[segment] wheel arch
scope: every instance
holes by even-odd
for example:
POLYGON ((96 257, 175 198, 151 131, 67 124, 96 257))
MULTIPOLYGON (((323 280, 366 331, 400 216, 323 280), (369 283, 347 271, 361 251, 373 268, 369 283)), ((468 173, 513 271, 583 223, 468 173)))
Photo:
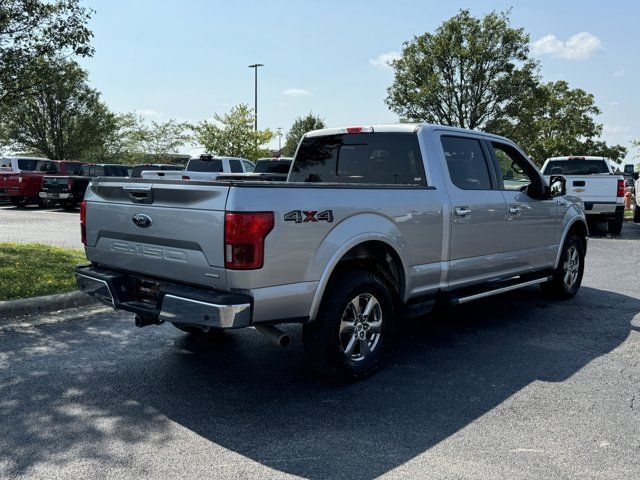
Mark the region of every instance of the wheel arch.
POLYGON ((554 268, 558 267, 560 260, 564 243, 569 235, 575 233, 579 236, 582 241, 584 252, 586 255, 588 236, 588 228, 586 220, 583 216, 578 216, 576 215, 567 223, 563 231, 563 234, 559 243, 554 268))
POLYGON ((392 239, 380 234, 365 234, 352 239, 341 247, 334 255, 323 271, 311 305, 309 317, 310 321, 315 320, 322 299, 331 279, 342 270, 350 268, 365 270, 379 275, 387 285, 394 300, 399 301, 405 297, 406 275, 405 263, 402 258, 392 239))

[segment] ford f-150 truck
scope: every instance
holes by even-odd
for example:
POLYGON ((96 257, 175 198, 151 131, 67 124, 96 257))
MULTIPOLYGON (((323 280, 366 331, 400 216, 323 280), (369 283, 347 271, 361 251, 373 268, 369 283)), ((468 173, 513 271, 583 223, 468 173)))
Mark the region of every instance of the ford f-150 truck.
POLYGON ((42 188, 39 194, 42 199, 55 203, 59 202, 67 210, 74 210, 82 200, 91 179, 95 177, 127 177, 129 173, 127 165, 113 164, 86 164, 81 167, 79 171, 72 175, 68 176, 45 176, 42 181, 42 188))
POLYGON ((58 176, 77 173, 83 162, 67 161, 54 161, 40 158, 16 157, 8 159, 3 159, 3 164, 13 165, 11 172, 0 172, 0 197, 8 197, 12 204, 17 207, 22 208, 31 203, 37 203, 40 207, 52 206, 53 202, 39 196, 44 176, 49 175, 58 176))
POLYGON ((613 234, 620 234, 624 219, 624 196, 625 192, 624 177, 620 175, 614 175, 610 162, 607 158, 590 156, 578 157, 565 157, 555 157, 547 159, 542 168, 544 176, 561 175, 565 177, 567 184, 567 191, 583 200, 587 217, 590 221, 599 222, 607 222, 609 232, 613 234))
POLYGON ((484 133, 434 125, 414 124, 326 129, 307 133, 299 144, 287 182, 184 182, 161 180, 98 178, 91 182, 81 209, 81 230, 89 265, 76 268, 78 288, 115 308, 135 313, 137 326, 168 323, 188 332, 210 332, 251 326, 284 344, 288 338, 275 325, 287 322, 302 322, 304 348, 314 369, 334 379, 356 379, 368 374, 379 361, 399 318, 424 314, 437 299, 458 304, 538 283, 549 295, 564 299, 573 297, 581 285, 588 234, 583 205, 578 198, 566 195, 563 177, 551 177, 549 184, 525 154, 508 139, 484 133))

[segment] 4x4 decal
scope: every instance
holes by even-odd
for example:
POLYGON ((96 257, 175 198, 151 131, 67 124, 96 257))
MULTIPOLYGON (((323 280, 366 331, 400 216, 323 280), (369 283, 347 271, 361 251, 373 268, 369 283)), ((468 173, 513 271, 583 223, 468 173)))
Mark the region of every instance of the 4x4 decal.
POLYGON ((291 221, 297 223, 314 222, 325 221, 330 223, 333 222, 333 214, 332 210, 325 210, 321 212, 313 211, 307 211, 296 210, 288 212, 284 216, 284 221, 291 221))

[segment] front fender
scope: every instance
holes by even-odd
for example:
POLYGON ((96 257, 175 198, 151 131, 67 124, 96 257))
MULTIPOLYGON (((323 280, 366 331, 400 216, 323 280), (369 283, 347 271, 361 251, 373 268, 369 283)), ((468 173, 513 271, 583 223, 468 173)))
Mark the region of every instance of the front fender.
POLYGON ((558 229, 561 233, 560 239, 558 245, 558 249, 554 266, 554 268, 557 268, 559 264, 563 246, 569 231, 577 222, 583 222, 586 231, 588 232, 588 228, 584 212, 578 205, 574 204, 567 209, 558 229))
POLYGON ((403 270, 406 279, 407 259, 405 255, 407 243, 399 228, 388 218, 381 215, 368 213, 347 218, 335 227, 331 231, 323 240, 315 252, 314 261, 308 266, 306 278, 319 278, 318 285, 310 308, 309 319, 314 320, 317 314, 321 300, 327 285, 328 281, 336 266, 345 254, 354 247, 367 241, 378 241, 386 244, 393 249, 401 260, 403 270))

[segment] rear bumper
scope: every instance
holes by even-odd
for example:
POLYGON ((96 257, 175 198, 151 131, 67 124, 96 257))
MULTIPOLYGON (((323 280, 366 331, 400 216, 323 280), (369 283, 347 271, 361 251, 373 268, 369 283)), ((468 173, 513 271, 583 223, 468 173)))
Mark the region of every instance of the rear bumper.
POLYGON ((48 192, 42 191, 40 192, 39 193, 39 197, 45 199, 72 199, 73 195, 71 193, 63 192, 48 192))
POLYGON ((160 322, 167 322, 223 329, 243 328, 251 325, 251 314, 252 310, 251 297, 246 295, 230 294, 213 290, 164 282, 158 282, 159 287, 155 300, 142 301, 136 297, 141 283, 149 279, 131 274, 89 266, 76 267, 76 281, 81 291, 112 307, 156 319, 160 322))
POLYGON ((585 213, 589 218, 614 219, 618 216, 624 214, 624 203, 607 203, 589 202, 585 202, 585 213))

